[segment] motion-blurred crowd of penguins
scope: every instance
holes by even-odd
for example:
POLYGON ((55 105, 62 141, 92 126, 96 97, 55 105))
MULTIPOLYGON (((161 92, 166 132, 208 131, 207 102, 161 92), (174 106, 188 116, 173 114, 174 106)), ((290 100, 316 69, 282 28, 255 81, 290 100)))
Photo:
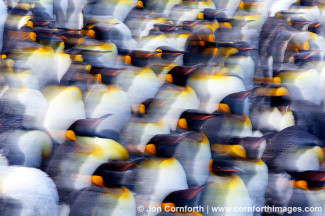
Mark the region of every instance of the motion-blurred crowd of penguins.
MULTIPOLYGON (((136 215, 208 215, 207 211, 173 211, 178 207, 212 206, 217 207, 322 207, 324 212, 303 212, 290 214, 305 216, 323 216, 325 211, 325 159, 325 0, 319 0, 154 0, 0 0, 0 148, 0 215, 12 216, 99 215, 129 216, 136 215), (160 208, 161 212, 147 210, 160 208)), ((288 215, 282 212, 210 212, 209 215, 234 216, 288 215)))

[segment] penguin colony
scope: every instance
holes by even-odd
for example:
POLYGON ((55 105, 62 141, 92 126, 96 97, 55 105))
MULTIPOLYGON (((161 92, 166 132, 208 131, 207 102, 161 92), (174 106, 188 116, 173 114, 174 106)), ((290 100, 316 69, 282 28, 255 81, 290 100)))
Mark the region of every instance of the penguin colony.
POLYGON ((182 0, 0 0, 0 215, 43 216, 69 215, 74 216, 103 215, 122 216, 163 215, 271 216, 282 215, 323 216, 325 211, 325 51, 325 0, 182 0), (266 206, 281 207, 319 207, 322 212, 250 211, 210 212, 206 209, 198 211, 198 206, 207 206, 249 209, 266 206), (180 211, 186 207, 195 211, 180 211))

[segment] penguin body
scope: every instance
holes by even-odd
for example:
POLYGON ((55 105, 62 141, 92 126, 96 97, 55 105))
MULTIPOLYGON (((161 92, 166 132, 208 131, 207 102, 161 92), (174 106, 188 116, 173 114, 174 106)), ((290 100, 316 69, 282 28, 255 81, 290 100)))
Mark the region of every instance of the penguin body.
POLYGON ((315 103, 316 104, 320 104, 322 101, 322 97, 319 93, 315 94, 315 92, 319 92, 321 91, 319 83, 319 78, 320 80, 319 74, 317 70, 311 68, 309 69, 306 68, 299 71, 285 71, 278 73, 277 77, 280 77, 283 84, 290 91, 293 98, 293 100, 308 100, 315 103), (299 91, 301 96, 302 97, 299 97, 299 91), (298 93, 294 93, 297 91, 298 93))
POLYGON ((199 106, 199 104, 197 96, 193 89, 187 86, 183 87, 174 85, 167 83, 161 87, 158 92, 153 102, 149 106, 147 113, 149 116, 155 119, 159 119, 165 121, 173 131, 176 127, 177 121, 183 111, 187 109, 197 109, 199 106))
POLYGON ((42 160, 50 155, 52 151, 53 147, 52 141, 49 136, 45 133, 41 131, 35 130, 26 131, 22 130, 16 130, 4 135, 7 137, 6 140, 7 145, 3 147, 9 151, 7 156, 10 165, 18 165, 27 167, 42 168, 42 160))
POLYGON ((144 68, 136 67, 131 66, 131 67, 127 69, 120 73, 116 80, 116 85, 126 92, 127 92, 133 110, 137 110, 140 104, 147 99, 154 97, 158 90, 159 86, 158 78, 152 70, 148 68, 144 68))
MULTIPOLYGON (((159 207, 161 203, 168 194, 174 191, 179 190, 187 189, 188 187, 186 180, 186 175, 184 170, 182 166, 175 158, 171 157, 172 158, 153 158, 142 162, 141 167, 138 173, 139 178, 136 183, 135 190, 137 194, 136 199, 140 203, 145 206, 149 206, 153 207, 155 206, 159 207)), ((147 215, 153 215, 155 212, 148 212, 147 215)))
POLYGON ((76 87, 68 87, 50 86, 43 90, 43 94, 44 94, 48 102, 48 107, 44 119, 43 126, 48 130, 51 135, 56 141, 60 143, 64 141, 65 136, 65 132, 75 120, 87 118, 84 109, 84 104, 82 100, 82 95, 80 89, 76 87))
POLYGON ((251 112, 251 116, 253 127, 260 130, 269 131, 279 131, 283 129, 295 125, 295 118, 291 110, 288 108, 291 102, 291 98, 289 93, 287 89, 283 87, 275 86, 275 88, 271 87, 265 88, 259 88, 254 92, 255 98, 253 102, 254 106, 252 108, 251 112))
POLYGON ((5 172, 1 172, 1 179, 0 183, 1 187, 0 194, 2 198, 2 203, 5 204, 7 203, 7 209, 5 209, 5 214, 8 213, 9 214, 14 212, 18 215, 59 215, 58 200, 58 195, 55 184, 53 182, 45 173, 37 169, 33 168, 11 166, 3 167, 2 165, 1 169, 5 172), (14 205, 10 205, 11 202, 14 205))
POLYGON ((113 2, 111 2, 107 0, 99 0, 101 1, 92 2, 88 2, 86 3, 84 8, 83 9, 83 15, 89 19, 93 16, 108 16, 108 15, 116 18, 122 21, 122 23, 125 19, 127 15, 135 5, 135 1, 131 0, 127 0, 127 1, 120 0, 113 2))
POLYGON ((123 91, 117 87, 112 85, 107 87, 102 85, 93 85, 85 95, 84 99, 85 103, 86 114, 88 118, 99 118, 105 115, 109 114, 113 114, 119 116, 121 121, 125 123, 130 119, 131 115, 130 104, 129 99, 127 93, 123 91))
POLYGON ((43 94, 39 91, 35 89, 31 89, 24 87, 20 87, 22 88, 11 88, 4 97, 4 99, 9 100, 14 100, 23 105, 24 109, 20 111, 20 114, 24 115, 25 123, 24 121, 24 126, 27 128, 37 128, 42 129, 42 123, 44 119, 47 108, 47 102, 43 94))
POLYGON ((35 51, 30 55, 26 62, 31 68, 33 72, 37 78, 41 89, 42 88, 50 84, 58 84, 60 80, 65 73, 68 69, 70 64, 71 64, 71 60, 68 54, 63 51, 62 43, 60 48, 55 50, 48 46, 46 46, 35 51), (49 72, 49 68, 51 68, 50 70, 49 72))
POLYGON ((70 0, 68 1, 53 1, 53 15, 56 21, 56 27, 61 28, 81 29, 83 25, 83 16, 82 12, 83 6, 88 2, 84 0, 77 2, 74 0, 70 0))
POLYGON ((201 72, 196 74, 190 77, 188 81, 188 85, 194 89, 197 94, 199 98, 201 103, 200 108, 206 111, 211 112, 217 110, 220 101, 226 96, 232 93, 238 92, 246 90, 245 86, 242 80, 234 76, 231 76, 223 73, 224 69, 220 69, 220 71, 216 68, 211 70, 216 71, 216 73, 210 71, 212 68, 206 68, 201 72), (226 88, 223 86, 232 86, 232 88, 226 88))
POLYGON ((133 117, 131 119, 122 132, 122 135, 125 140, 127 144, 126 148, 130 151, 140 152, 144 152, 145 145, 147 144, 149 140, 157 134, 168 134, 170 133, 170 129, 167 123, 161 120, 155 121, 153 121, 147 118, 133 117))

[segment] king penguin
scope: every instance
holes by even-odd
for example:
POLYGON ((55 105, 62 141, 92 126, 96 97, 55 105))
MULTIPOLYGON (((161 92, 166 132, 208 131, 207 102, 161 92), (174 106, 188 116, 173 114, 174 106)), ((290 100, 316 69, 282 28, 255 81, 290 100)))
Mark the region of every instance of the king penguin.
POLYGON ((103 215, 125 215, 136 216, 136 204, 135 199, 131 191, 122 184, 128 171, 135 170, 136 164, 131 161, 115 161, 102 164, 95 170, 91 177, 92 185, 88 187, 72 193, 67 197, 66 202, 69 206, 67 212, 70 215, 76 215, 85 216, 90 214, 103 215))
MULTIPOLYGON (((247 208, 252 207, 252 203, 249 194, 245 185, 241 178, 236 174, 235 164, 233 159, 227 156, 222 156, 218 155, 213 158, 210 164, 210 175, 206 187, 203 189, 200 201, 201 206, 226 207, 233 209, 236 207, 239 208, 247 208)), ((203 215, 246 215, 253 215, 253 213, 249 211, 237 212, 224 212, 214 211, 216 212, 209 211, 209 213, 204 211, 203 215)))

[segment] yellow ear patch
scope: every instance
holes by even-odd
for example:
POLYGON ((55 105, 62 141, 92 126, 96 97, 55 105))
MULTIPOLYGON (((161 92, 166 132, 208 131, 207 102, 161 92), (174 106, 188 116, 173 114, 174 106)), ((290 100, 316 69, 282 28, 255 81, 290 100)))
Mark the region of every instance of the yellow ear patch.
POLYGON ((93 184, 100 187, 105 187, 104 184, 103 178, 102 177, 97 175, 93 175, 91 178, 91 180, 92 184, 93 184))
POLYGON ((145 106, 144 104, 140 104, 139 107, 139 113, 144 114, 145 114, 146 111, 145 106))
POLYGON ((90 30, 89 29, 88 34, 91 38, 95 38, 95 31, 94 30, 90 30))
POLYGON ((298 181, 294 181, 294 187, 306 190, 310 190, 308 188, 308 185, 306 181, 302 180, 298 181))
POLYGON ((156 155, 156 148, 154 144, 148 144, 147 146, 146 144, 145 151, 145 152, 153 155, 156 155))
POLYGON ((244 10, 244 7, 245 5, 243 1, 242 0, 239 4, 238 8, 242 10, 244 10))
POLYGON ((221 111, 229 113, 231 113, 230 110, 229 106, 227 104, 221 103, 220 102, 218 110, 221 111))
POLYGON ((33 23, 30 19, 27 23, 27 26, 31 28, 33 28, 33 23))
POLYGON ((126 56, 125 55, 124 60, 127 64, 131 64, 131 56, 126 56))
POLYGON ((203 20, 204 18, 204 14, 201 12, 197 14, 197 19, 203 20))
POLYGON ((98 82, 102 83, 102 78, 101 74, 96 74, 96 78, 98 82))
POLYGON ((174 203, 163 203, 162 202, 161 207, 163 211, 172 212, 176 212, 173 210, 177 209, 174 207, 176 207, 174 203))
POLYGON ((137 7, 145 8, 144 7, 143 2, 141 1, 137 1, 137 7))
POLYGON ((169 83, 173 83, 173 78, 171 74, 167 74, 166 77, 166 81, 171 82, 169 83))
POLYGON ((66 136, 69 140, 76 141, 76 136, 74 132, 75 131, 69 130, 66 132, 66 136))
POLYGON ((182 119, 179 119, 177 123, 177 127, 188 130, 188 127, 187 122, 185 118, 180 118, 182 119))

